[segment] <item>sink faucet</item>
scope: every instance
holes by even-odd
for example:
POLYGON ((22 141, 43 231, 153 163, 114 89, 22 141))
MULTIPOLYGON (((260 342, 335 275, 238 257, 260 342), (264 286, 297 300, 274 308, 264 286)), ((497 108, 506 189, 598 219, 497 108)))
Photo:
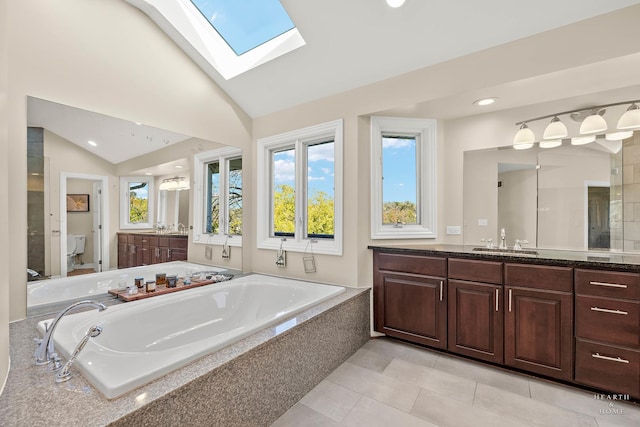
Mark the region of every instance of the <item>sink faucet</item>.
POLYGON ((108 308, 103 304, 95 301, 87 300, 83 300, 70 305, 61 311, 50 324, 46 330, 46 332, 35 353, 36 365, 44 365, 53 362, 55 366, 57 356, 54 349, 54 343, 53 336, 55 329, 61 318, 71 311, 83 307, 88 306, 96 308, 100 311, 106 310, 108 308))
POLYGON ((502 228, 500 234, 500 242, 499 249, 507 249, 506 240, 506 232, 505 228, 502 228))

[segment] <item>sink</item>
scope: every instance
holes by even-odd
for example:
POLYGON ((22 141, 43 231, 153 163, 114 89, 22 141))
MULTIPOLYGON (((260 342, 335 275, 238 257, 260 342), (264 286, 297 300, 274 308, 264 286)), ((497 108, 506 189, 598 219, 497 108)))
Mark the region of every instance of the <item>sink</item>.
POLYGON ((540 255, 536 250, 530 250, 520 249, 521 250, 509 249, 489 248, 483 247, 472 248, 474 252, 483 252, 492 254, 505 255, 518 255, 525 256, 529 255, 531 256, 540 255))

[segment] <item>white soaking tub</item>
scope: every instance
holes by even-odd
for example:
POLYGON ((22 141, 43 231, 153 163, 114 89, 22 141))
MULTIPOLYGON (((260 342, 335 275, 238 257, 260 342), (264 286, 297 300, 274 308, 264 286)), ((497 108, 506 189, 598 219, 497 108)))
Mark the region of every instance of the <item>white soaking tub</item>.
POLYGON ((124 288, 128 284, 132 284, 135 277, 143 277, 148 280, 155 279, 155 274, 163 272, 169 275, 177 275, 182 276, 200 271, 211 271, 220 272, 226 269, 180 261, 164 263, 107 271, 76 276, 31 282, 27 284, 27 308, 34 308, 54 303, 69 302, 84 298, 93 298, 98 295, 105 294, 111 289, 124 288))
MULTIPOLYGON (((345 291, 344 287, 259 275, 242 277, 229 281, 113 306, 101 312, 94 310, 66 316, 60 321, 54 334, 55 349, 67 359, 90 327, 96 325, 102 327, 102 333, 89 341, 74 364, 95 387, 109 399, 117 397, 186 365, 191 361, 229 345, 261 329, 283 321, 282 328, 287 329, 296 324, 294 315, 318 303, 345 291)), ((40 322, 39 329, 44 330, 44 322, 40 322)))

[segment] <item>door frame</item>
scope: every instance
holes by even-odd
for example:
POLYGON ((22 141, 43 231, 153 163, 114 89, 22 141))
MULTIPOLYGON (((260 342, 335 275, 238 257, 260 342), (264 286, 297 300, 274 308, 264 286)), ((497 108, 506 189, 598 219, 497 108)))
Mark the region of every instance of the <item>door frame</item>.
POLYGON ((584 210, 584 249, 589 251, 589 226, 588 219, 589 201, 588 192, 590 187, 606 187, 610 188, 611 186, 610 181, 584 181, 584 202, 583 206, 584 210))
POLYGON ((63 278, 67 276, 67 261, 66 257, 67 245, 67 214, 66 207, 67 179, 82 179, 100 183, 102 191, 102 196, 100 206, 101 211, 100 216, 102 219, 102 229, 97 231, 101 234, 100 238, 102 242, 102 270, 107 269, 110 264, 109 253, 110 255, 109 240, 109 199, 106 195, 106 191, 109 187, 109 180, 108 176, 87 174, 68 172, 61 172, 60 175, 60 239, 60 274, 63 278))

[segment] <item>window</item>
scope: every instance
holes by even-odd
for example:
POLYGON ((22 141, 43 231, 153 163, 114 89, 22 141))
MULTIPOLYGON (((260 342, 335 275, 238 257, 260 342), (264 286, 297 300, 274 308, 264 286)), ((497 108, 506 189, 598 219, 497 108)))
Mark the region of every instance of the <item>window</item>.
POLYGON ((221 74, 224 79, 229 79, 305 45, 305 41, 291 20, 280 2, 276 0, 218 0, 125 0, 144 12, 181 48, 210 76, 221 74))
POLYGON ((153 217, 154 193, 153 178, 148 176, 140 177, 133 176, 131 177, 120 177, 121 198, 120 203, 121 208, 120 221, 120 229, 138 229, 153 228, 153 217))
POLYGON ((258 140, 258 179, 262 186, 258 191, 258 248, 267 249, 278 249, 284 237, 283 249, 303 252, 311 240, 314 253, 342 255, 342 120, 332 122, 258 140))
POLYGON ((371 185, 371 239, 418 238, 436 238, 436 127, 435 120, 376 117, 371 118, 371 170, 372 174, 371 185))
POLYGON ((241 150, 236 148, 225 148, 196 155, 194 159, 195 182, 194 203, 194 242, 199 243, 222 244, 226 242, 233 246, 242 246, 242 215, 243 211, 242 196, 242 163, 241 150))

